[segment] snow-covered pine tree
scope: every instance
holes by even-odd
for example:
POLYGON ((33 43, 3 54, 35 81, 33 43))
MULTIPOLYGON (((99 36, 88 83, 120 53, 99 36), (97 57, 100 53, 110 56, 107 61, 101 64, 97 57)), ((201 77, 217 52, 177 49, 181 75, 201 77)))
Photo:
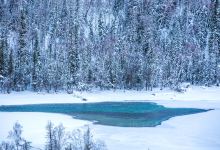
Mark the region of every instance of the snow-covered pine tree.
POLYGON ((80 7, 79 0, 76 0, 76 2, 71 8, 70 13, 71 11, 70 17, 69 28, 70 26, 69 34, 69 38, 68 55, 68 63, 69 75, 67 89, 68 93, 72 93, 73 88, 77 86, 77 76, 79 64, 79 56, 78 52, 79 48, 78 42, 79 43, 79 7, 80 7))
POLYGON ((38 33, 39 32, 35 31, 34 36, 33 51, 33 65, 32 74, 33 72, 32 77, 32 82, 33 90, 35 91, 39 91, 41 89, 42 83, 41 73, 42 73, 41 59, 40 50, 39 40, 38 33))
MULTIPOLYGON (((4 42, 1 36, 0 39, 0 78, 2 78, 3 76, 4 62, 4 57, 3 59, 4 55, 4 51, 3 53, 5 47, 4 46, 4 42)), ((2 79, 0 79, 0 80, 1 80, 2 79)))
POLYGON ((17 58, 15 72, 15 89, 18 91, 22 91, 27 89, 29 82, 30 78, 29 77, 29 60, 27 42, 27 11, 24 4, 20 6, 20 9, 19 21, 18 34, 18 43, 17 58))

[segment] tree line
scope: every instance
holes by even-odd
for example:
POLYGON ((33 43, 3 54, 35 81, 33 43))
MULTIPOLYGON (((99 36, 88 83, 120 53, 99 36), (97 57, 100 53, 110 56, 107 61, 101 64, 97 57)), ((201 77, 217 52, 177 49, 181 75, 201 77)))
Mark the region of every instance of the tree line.
POLYGON ((0 0, 0 88, 4 92, 31 90, 36 91, 47 91, 47 92, 64 90, 71 94, 73 90, 88 90, 93 88, 108 89, 135 89, 139 90, 143 89, 150 90, 155 87, 163 88, 168 87, 176 89, 183 82, 188 82, 195 85, 218 85, 220 80, 220 7, 219 0, 199 0, 195 1, 187 0, 0 0))

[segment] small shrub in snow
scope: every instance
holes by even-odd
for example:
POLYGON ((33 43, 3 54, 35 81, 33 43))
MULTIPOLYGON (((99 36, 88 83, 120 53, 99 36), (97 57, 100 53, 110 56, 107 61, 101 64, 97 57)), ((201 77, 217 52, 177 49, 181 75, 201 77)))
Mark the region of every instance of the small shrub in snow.
POLYGON ((13 127, 13 130, 9 132, 8 141, 2 142, 0 146, 0 150, 30 150, 31 148, 31 142, 28 141, 22 137, 22 129, 23 127, 17 122, 16 122, 13 127))
POLYGON ((105 143, 102 141, 96 141, 93 137, 93 136, 89 127, 87 128, 85 132, 83 132, 80 130, 75 130, 70 133, 66 133, 65 129, 62 124, 58 126, 54 126, 51 122, 49 122, 46 128, 47 132, 47 141, 45 149, 48 150, 105 150, 107 149, 105 143))

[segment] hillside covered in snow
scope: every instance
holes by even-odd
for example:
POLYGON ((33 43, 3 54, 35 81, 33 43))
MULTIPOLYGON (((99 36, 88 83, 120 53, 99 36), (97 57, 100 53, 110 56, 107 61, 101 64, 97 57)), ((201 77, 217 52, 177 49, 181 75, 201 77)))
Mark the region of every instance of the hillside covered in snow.
POLYGON ((219 84, 220 76, 220 7, 219 0, 147 0, 31 0, 2 0, 0 4, 0 87, 1 91, 5 92, 30 90, 37 91, 66 91, 71 94, 74 89, 83 90, 88 90, 92 88, 109 89, 144 89, 148 90, 157 87, 161 88, 168 87, 178 90, 180 82, 189 82, 194 85, 203 85, 207 86, 219 84))

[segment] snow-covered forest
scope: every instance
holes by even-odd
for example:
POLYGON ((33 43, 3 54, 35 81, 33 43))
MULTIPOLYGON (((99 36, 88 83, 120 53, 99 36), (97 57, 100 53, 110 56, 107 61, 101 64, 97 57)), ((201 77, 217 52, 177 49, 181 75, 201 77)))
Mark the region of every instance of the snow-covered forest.
POLYGON ((165 88, 163 87, 178 88, 179 83, 186 82, 196 85, 218 85, 220 80, 220 4, 219 0, 0 0, 0 89, 5 92, 29 90, 38 91, 57 91, 64 90, 71 93, 73 89, 86 90, 93 88, 110 89, 144 89, 149 90, 155 87, 165 88))

